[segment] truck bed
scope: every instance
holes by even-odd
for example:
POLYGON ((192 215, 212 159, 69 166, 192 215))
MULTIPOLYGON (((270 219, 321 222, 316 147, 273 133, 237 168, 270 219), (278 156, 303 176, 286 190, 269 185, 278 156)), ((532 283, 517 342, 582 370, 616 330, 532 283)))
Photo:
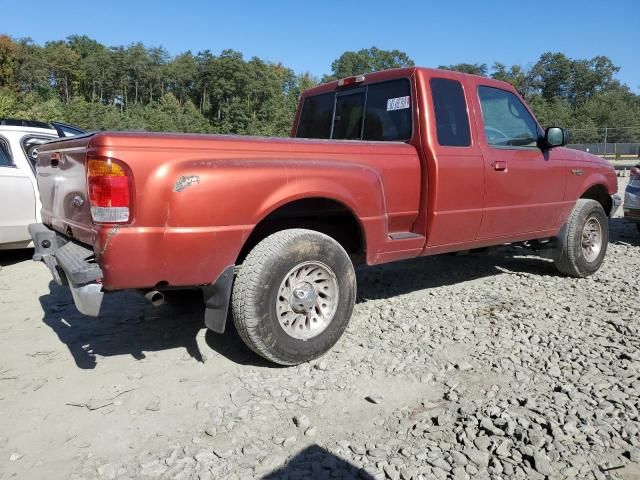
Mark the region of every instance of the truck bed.
MULTIPOLYGON (((142 288, 159 284, 173 286, 209 284, 226 267, 234 263, 242 246, 256 224, 282 202, 328 193, 355 212, 365 228, 375 232, 376 242, 370 245, 372 264, 392 232, 409 232, 418 212, 420 196, 419 159, 414 146, 399 142, 342 141, 213 135, 100 132, 71 139, 52 142, 43 147, 39 154, 37 171, 43 206, 43 223, 69 238, 91 247, 104 272, 105 289, 142 288), (116 158, 130 169, 132 188, 131 220, 125 224, 100 224, 93 221, 87 199, 86 163, 88 158, 116 158), (118 255, 125 255, 136 262, 135 268, 121 261, 118 255)), ((398 249, 413 248, 417 253, 422 246, 409 239, 396 242, 398 249)))

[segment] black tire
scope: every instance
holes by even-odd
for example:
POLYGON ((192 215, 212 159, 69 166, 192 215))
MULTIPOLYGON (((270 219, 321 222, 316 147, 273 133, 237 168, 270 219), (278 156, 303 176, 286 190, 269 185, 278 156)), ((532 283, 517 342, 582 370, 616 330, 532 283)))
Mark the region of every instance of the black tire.
POLYGON ((557 238, 558 244, 554 253, 554 259, 557 269, 563 274, 574 277, 581 278, 591 275, 599 269, 605 257, 609 239, 608 219, 600 203, 596 201, 587 199, 579 199, 557 238), (583 231, 588 223, 593 226, 593 222, 600 226, 601 237, 599 253, 593 258, 586 258, 588 254, 583 247, 583 231))
POLYGON ((638 231, 639 235, 640 233, 640 223, 636 223, 636 227, 638 231))
MULTIPOLYGON (((309 361, 320 356, 330 349, 342 335, 350 319, 356 298, 356 280, 352 263, 346 251, 332 238, 316 231, 301 229, 290 229, 274 233, 263 240, 251 250, 240 267, 232 290, 232 314, 238 333, 247 346, 262 357, 282 365, 293 365, 309 361), (276 306, 282 306, 281 288, 285 279, 296 269, 308 262, 317 262, 330 270, 332 285, 338 285, 333 303, 335 312, 324 329, 311 338, 305 339, 294 338, 280 322, 276 306)), ((314 298, 320 301, 321 297, 314 294, 314 298)))

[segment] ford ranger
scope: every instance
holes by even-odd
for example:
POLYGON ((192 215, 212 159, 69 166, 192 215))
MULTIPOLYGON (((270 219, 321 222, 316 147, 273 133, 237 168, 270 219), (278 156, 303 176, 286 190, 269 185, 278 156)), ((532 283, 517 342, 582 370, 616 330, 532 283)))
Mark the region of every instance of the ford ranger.
POLYGON ((302 94, 289 139, 214 135, 101 132, 47 143, 39 150, 37 171, 42 207, 42 222, 29 228, 36 247, 34 259, 46 263, 56 281, 70 287, 77 309, 88 315, 98 315, 104 293, 125 289, 141 289, 154 304, 176 289, 198 288, 203 292, 206 327, 223 333, 229 315, 247 346, 273 362, 290 365, 316 358, 332 347, 348 325, 356 297, 355 263, 374 265, 403 259, 517 243, 549 251, 560 273, 580 278, 596 272, 603 262, 608 242, 608 218, 620 204, 614 169, 597 156, 565 148, 568 131, 557 127, 543 129, 513 86, 496 80, 449 71, 411 67, 355 76, 315 87, 302 94))

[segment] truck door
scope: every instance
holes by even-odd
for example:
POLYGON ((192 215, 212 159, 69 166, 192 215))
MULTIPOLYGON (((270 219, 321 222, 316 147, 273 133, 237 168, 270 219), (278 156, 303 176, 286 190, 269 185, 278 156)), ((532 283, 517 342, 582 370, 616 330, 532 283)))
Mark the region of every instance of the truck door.
POLYGON ((481 114, 480 135, 485 137, 485 141, 481 141, 481 148, 484 159, 485 183, 482 221, 478 239, 486 239, 504 237, 556 228, 558 223, 559 205, 563 200, 565 184, 564 170, 561 165, 538 147, 538 139, 541 133, 536 121, 520 99, 512 92, 491 86, 479 85, 477 91, 481 114))
POLYGON ((4 138, 0 137, 0 246, 9 244, 29 241, 28 225, 36 221, 36 199, 33 184, 32 172, 16 166, 13 161, 9 144, 4 138))
POLYGON ((436 121, 431 123, 431 138, 425 148, 431 150, 435 161, 431 162, 429 197, 431 216, 427 233, 427 242, 430 247, 472 242, 476 239, 481 224, 484 180, 483 158, 478 145, 476 130, 470 127, 473 123, 473 111, 467 106, 468 86, 462 84, 458 77, 446 78, 446 72, 439 72, 437 77, 431 78, 428 85, 431 97, 432 118, 436 121))

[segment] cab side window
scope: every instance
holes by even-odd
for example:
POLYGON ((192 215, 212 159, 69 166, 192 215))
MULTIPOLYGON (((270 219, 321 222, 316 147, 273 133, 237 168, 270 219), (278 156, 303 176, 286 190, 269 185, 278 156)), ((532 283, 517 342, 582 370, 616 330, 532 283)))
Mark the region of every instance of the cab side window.
POLYGON ((0 138, 0 167, 6 167, 13 166, 13 162, 12 162, 9 148, 7 143, 4 139, 0 138))
POLYGON ((510 148, 517 147, 536 147, 539 135, 537 124, 529 112, 517 96, 510 92, 496 88, 479 85, 478 90, 487 141, 489 145, 496 147, 510 148))
POLYGON ((437 133, 438 143, 442 146, 469 146, 471 143, 469 122, 466 102, 462 86, 459 81, 440 78, 432 78, 430 82, 436 120, 437 133))

